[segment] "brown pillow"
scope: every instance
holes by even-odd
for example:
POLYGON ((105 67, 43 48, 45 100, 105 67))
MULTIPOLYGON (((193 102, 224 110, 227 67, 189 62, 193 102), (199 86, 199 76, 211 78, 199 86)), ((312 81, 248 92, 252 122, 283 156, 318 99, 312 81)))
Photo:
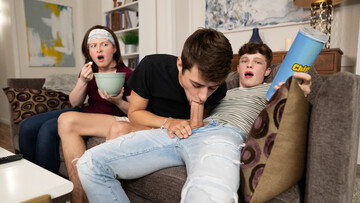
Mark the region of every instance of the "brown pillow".
POLYGON ((240 175, 241 177, 240 190, 246 202, 265 202, 270 200, 283 192, 297 183, 302 177, 304 170, 306 150, 306 143, 308 123, 309 105, 295 79, 291 77, 273 96, 255 121, 250 131, 241 155, 241 170, 240 175))
POLYGON ((71 106, 68 95, 63 93, 52 90, 23 88, 16 88, 8 87, 3 89, 7 97, 12 109, 13 121, 16 125, 26 118, 31 116, 37 114, 54 110, 61 109, 70 108, 71 106))

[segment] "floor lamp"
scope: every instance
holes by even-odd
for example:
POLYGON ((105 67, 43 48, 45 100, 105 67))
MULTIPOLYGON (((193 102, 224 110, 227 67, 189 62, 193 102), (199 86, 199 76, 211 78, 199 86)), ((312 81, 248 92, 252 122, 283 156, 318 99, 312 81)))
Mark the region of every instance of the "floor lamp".
POLYGON ((311 27, 324 33, 328 35, 329 39, 327 43, 325 44, 325 48, 330 48, 331 30, 331 22, 333 18, 333 6, 338 4, 344 1, 345 0, 294 0, 294 4, 297 6, 305 8, 310 8, 311 10, 311 14, 310 23, 311 27))

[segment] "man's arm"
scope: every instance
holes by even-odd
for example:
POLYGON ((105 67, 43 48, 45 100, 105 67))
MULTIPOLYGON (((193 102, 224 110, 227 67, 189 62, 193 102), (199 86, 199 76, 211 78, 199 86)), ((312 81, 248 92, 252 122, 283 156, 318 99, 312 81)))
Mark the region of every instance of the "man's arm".
POLYGON ((186 138, 191 134, 191 130, 189 120, 169 118, 158 116, 146 110, 149 100, 142 97, 135 92, 133 90, 130 96, 131 100, 128 112, 128 117, 131 122, 135 124, 149 127, 154 128, 159 128, 163 126, 164 128, 168 129, 169 136, 172 138, 174 137, 174 133, 180 138, 186 138))

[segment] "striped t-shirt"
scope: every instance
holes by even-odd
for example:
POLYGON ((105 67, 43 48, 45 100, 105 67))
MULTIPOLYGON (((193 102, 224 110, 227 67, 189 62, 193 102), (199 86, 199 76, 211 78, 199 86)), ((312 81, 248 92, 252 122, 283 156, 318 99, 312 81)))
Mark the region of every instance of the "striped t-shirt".
POLYGON ((217 120, 221 123, 228 124, 240 128, 247 137, 249 131, 255 120, 259 114, 264 108, 267 102, 266 93, 270 87, 271 83, 266 84, 262 84, 254 87, 248 88, 242 88, 240 87, 228 90, 225 98, 221 100, 219 104, 212 110, 210 116, 203 121, 209 121, 212 119, 217 120))

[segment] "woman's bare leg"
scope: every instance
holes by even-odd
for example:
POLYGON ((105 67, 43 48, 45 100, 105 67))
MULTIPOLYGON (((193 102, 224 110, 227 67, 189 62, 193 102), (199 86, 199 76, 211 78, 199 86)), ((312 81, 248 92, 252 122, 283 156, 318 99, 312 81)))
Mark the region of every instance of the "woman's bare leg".
POLYGON ((114 139, 122 135, 128 134, 128 133, 137 131, 141 130, 152 129, 150 128, 145 126, 137 125, 134 124, 129 122, 123 121, 117 121, 119 122, 114 122, 111 126, 106 137, 106 140, 114 139))
POLYGON ((106 137, 107 133, 111 126, 116 120, 114 116, 110 115, 102 114, 97 114, 74 112, 68 112, 60 115, 58 122, 58 132, 61 139, 62 147, 66 166, 69 178, 74 184, 74 188, 72 194, 72 203, 83 202, 88 202, 88 201, 84 192, 77 174, 76 163, 77 163, 77 159, 81 157, 86 150, 86 146, 82 136, 86 136, 89 135, 93 136, 106 137))
POLYGON ((71 112, 60 114, 58 121, 58 132, 61 139, 62 147, 66 166, 69 178, 74 184, 74 188, 72 192, 72 203, 81 202, 89 202, 79 180, 76 167, 77 159, 83 155, 86 149, 86 145, 82 137, 83 136, 91 136, 106 137, 107 140, 112 139, 138 130, 151 129, 145 126, 135 125, 126 121, 116 121, 116 119, 113 115, 71 112))

